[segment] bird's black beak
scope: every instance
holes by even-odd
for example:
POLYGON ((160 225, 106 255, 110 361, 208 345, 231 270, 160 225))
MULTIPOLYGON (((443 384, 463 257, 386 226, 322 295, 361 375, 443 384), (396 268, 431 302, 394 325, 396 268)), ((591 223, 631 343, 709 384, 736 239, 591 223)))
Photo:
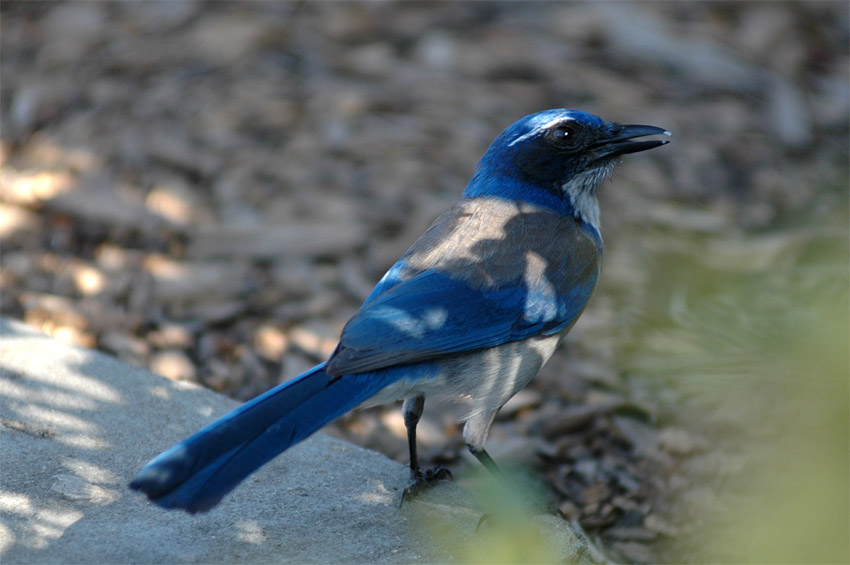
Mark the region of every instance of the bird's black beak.
POLYGON ((672 136, 671 132, 654 126, 626 124, 610 124, 609 134, 590 146, 597 160, 608 159, 618 156, 647 150, 667 144, 669 140, 653 140, 631 141, 635 138, 651 135, 659 135, 672 136))

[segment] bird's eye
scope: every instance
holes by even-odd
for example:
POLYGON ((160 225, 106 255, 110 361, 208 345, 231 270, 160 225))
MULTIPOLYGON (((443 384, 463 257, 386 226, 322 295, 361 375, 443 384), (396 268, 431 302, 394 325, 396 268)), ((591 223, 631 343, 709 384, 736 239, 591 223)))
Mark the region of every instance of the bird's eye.
POLYGON ((569 125, 564 125, 562 124, 549 129, 546 136, 547 140, 558 147, 565 148, 569 147, 574 144, 575 132, 575 128, 569 125))

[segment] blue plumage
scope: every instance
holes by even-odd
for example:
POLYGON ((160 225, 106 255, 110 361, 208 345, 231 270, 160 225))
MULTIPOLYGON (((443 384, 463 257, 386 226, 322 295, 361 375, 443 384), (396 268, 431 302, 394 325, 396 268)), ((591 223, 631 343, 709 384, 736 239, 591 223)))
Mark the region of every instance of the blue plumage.
POLYGON ((488 429, 500 407, 533 377, 583 311, 598 279, 602 251, 596 190, 620 155, 652 148, 667 142, 632 140, 639 136, 668 133, 656 127, 613 124, 581 111, 558 109, 528 115, 505 130, 484 154, 459 204, 441 216, 391 268, 343 330, 338 347, 328 361, 250 401, 149 462, 129 486, 145 493, 160 506, 196 512, 210 509, 257 468, 361 402, 380 403, 403 399, 411 453, 411 473, 416 491, 431 478, 420 471, 416 455, 415 429, 427 395, 461 396, 469 401, 463 435, 472 453, 491 469, 497 468, 484 449, 488 429))

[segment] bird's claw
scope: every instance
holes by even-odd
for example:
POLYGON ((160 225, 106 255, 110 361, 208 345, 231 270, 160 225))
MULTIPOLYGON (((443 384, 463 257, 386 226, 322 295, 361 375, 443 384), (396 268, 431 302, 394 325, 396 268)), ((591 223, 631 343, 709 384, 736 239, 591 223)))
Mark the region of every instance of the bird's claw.
POLYGON ((452 473, 446 468, 438 466, 416 474, 413 477, 414 482, 402 492, 401 500, 399 506, 401 508, 405 500, 413 499, 423 492, 433 487, 441 481, 452 479, 452 473))
POLYGON ((491 514, 487 513, 485 513, 480 517, 475 529, 475 532, 478 533, 481 527, 485 522, 490 521, 492 522, 491 518, 492 518, 491 514))

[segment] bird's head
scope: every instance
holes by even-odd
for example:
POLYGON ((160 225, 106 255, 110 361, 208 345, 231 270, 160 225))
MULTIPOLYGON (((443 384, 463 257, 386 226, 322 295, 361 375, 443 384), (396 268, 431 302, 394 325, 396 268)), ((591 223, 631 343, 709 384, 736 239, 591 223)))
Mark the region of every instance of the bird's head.
POLYGON ((529 115, 515 122, 494 140, 480 161, 475 175, 464 193, 465 197, 493 196, 526 201, 573 213, 582 220, 598 228, 598 205, 595 191, 621 155, 647 150, 666 144, 667 140, 635 140, 640 137, 651 135, 671 135, 668 131, 654 126, 622 124, 607 122, 594 115, 571 109, 553 109, 529 115))

